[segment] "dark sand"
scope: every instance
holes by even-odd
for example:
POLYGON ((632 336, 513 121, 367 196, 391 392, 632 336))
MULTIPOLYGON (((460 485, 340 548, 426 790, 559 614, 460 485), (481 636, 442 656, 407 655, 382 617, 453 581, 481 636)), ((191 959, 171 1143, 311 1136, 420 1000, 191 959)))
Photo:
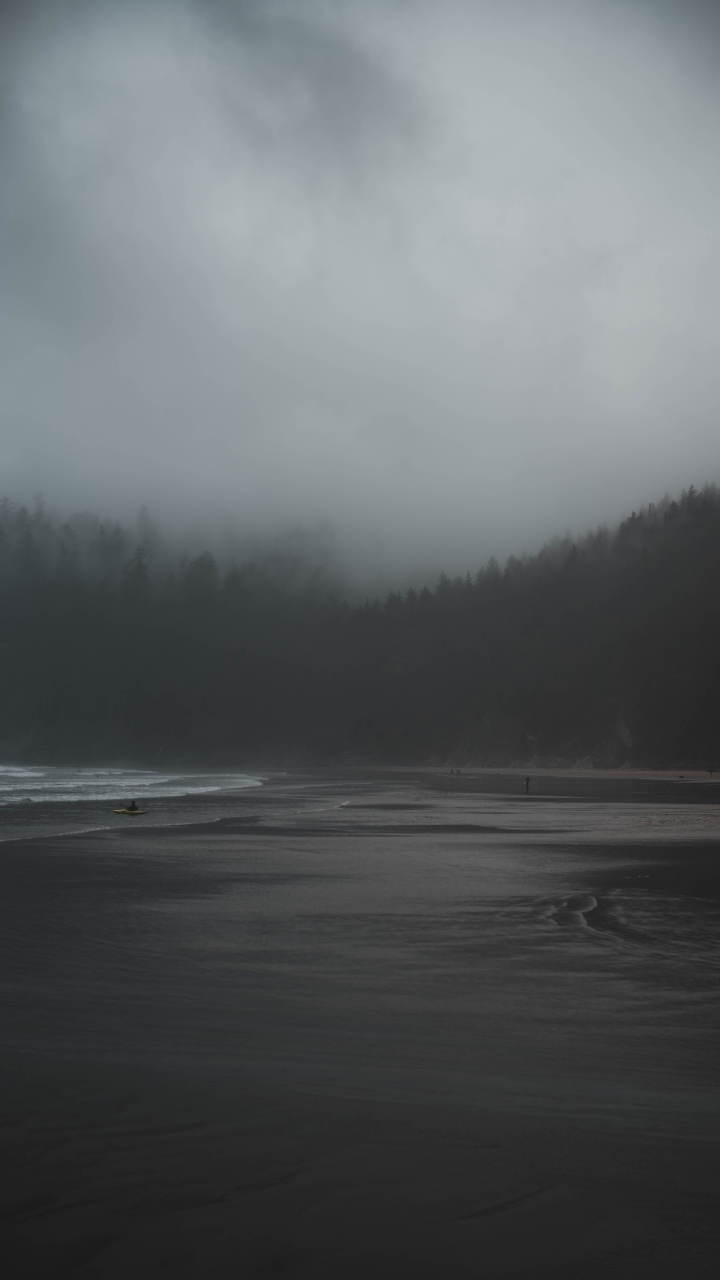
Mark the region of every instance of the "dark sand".
POLYGON ((157 1277, 428 1278, 715 1277, 720 1253, 719 957, 720 895, 720 793, 698 778, 693 794, 661 779, 534 775, 531 797, 521 795, 521 777, 373 771, 283 780, 238 798, 237 817, 201 827, 116 831, 0 845, 3 1054, 2 1256, 5 1275, 147 1280, 157 1277))

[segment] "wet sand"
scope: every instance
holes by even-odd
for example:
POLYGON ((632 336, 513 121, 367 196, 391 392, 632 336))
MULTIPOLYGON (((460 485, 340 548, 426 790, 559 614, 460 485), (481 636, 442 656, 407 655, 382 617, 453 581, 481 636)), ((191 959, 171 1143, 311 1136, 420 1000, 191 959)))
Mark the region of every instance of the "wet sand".
POLYGON ((6 844, 0 849, 4 1055, 1 1253, 10 1276, 145 1277, 586 1277, 715 1276, 720 1238, 719 1019, 720 813, 713 795, 679 790, 674 779, 534 777, 531 796, 520 795, 521 775, 357 770, 283 779, 238 800, 236 816, 196 827, 136 829, 6 844))

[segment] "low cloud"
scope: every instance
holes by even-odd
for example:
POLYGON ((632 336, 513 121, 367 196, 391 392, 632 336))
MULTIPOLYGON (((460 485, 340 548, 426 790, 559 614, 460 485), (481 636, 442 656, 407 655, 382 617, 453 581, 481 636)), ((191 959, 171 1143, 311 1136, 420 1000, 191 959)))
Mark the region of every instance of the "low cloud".
POLYGON ((227 518, 254 529, 329 521, 367 565, 459 569, 616 515, 669 489, 718 478, 720 366, 715 351, 720 315, 717 28, 709 8, 586 3, 394 3, 390 0, 236 4, 40 5, 5 12, 2 252, 8 266, 0 308, 4 486, 13 498, 43 490, 50 501, 124 513, 145 503, 171 523, 227 518))

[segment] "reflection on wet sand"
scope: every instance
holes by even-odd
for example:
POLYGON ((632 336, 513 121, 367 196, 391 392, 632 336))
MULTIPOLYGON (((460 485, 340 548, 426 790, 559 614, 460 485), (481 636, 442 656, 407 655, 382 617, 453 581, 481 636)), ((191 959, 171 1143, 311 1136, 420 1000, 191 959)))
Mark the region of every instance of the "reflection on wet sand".
POLYGON ((720 912, 715 806, 666 795, 663 800, 543 795, 539 784, 527 798, 469 786, 450 792, 429 774, 286 779, 239 798, 236 815, 199 827, 103 833, 5 845, 0 863, 5 1057, 2 1251, 18 1275, 109 1276, 482 1277, 714 1275, 718 1240, 718 928, 720 912))

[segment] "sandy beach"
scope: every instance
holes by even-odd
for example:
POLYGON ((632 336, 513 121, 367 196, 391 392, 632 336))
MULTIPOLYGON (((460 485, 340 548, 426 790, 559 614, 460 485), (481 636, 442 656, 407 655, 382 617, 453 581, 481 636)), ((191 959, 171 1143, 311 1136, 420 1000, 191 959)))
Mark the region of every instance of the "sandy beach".
POLYGON ((720 788, 706 776, 534 773, 525 797, 521 771, 377 770, 292 774, 236 797, 234 814, 191 826, 126 827, 0 845, 3 1057, 2 1257, 11 1276, 136 1277, 458 1278, 715 1276, 720 1238, 719 956, 720 894, 720 788))

